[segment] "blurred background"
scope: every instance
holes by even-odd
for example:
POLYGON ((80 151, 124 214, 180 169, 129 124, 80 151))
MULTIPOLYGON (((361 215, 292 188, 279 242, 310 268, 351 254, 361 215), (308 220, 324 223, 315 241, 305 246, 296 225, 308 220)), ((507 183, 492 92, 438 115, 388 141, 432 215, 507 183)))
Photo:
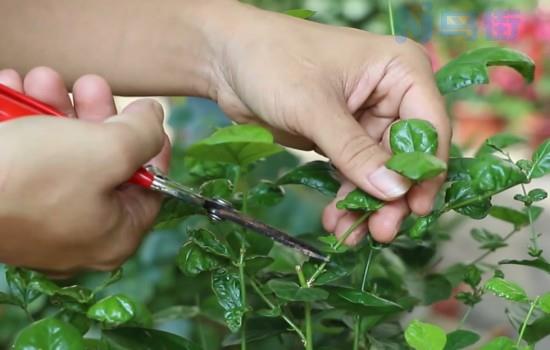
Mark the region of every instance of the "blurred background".
MULTIPOLYGON (((498 132, 510 131, 528 138, 528 146, 512 150, 513 157, 528 157, 534 148, 550 135, 550 0, 469 0, 403 1, 394 0, 392 4, 395 20, 396 34, 412 38, 424 44, 432 59, 435 71, 451 58, 470 49, 483 46, 501 45, 519 49, 535 59, 537 67, 535 83, 527 86, 514 70, 497 68, 491 70, 492 84, 455 93, 448 98, 448 110, 454 126, 454 142, 466 149, 474 149, 488 137, 498 132)), ((185 278, 177 272, 173 262, 186 233, 187 221, 178 226, 155 231, 148 235, 138 253, 125 266, 123 280, 109 288, 108 293, 123 292, 146 302, 155 310, 172 305, 206 304, 214 301, 207 299, 202 301, 188 286, 209 285, 207 280, 185 278)), ((182 158, 186 147, 211 133, 217 128, 230 123, 214 103, 201 98, 159 98, 170 115, 166 122, 175 148, 172 176, 187 183, 193 183, 193 165, 182 158)), ((387 0, 246 0, 258 6, 275 11, 303 8, 315 11, 312 21, 358 28, 382 34, 390 34, 387 0)), ((286 199, 267 215, 263 212, 257 215, 290 232, 299 233, 320 231, 319 216, 327 199, 308 191, 288 189, 286 199)), ((490 225, 493 230, 506 229, 503 225, 488 219, 481 223, 452 218, 447 225, 450 235, 454 235, 452 246, 444 248, 442 268, 455 262, 466 261, 480 254, 468 233, 473 226, 490 225)), ((504 305, 495 298, 483 302, 469 319, 468 326, 484 332, 486 338, 498 334, 512 334, 512 329, 503 313, 504 305)), ((256 168, 249 176, 259 179, 272 179, 303 161, 317 155, 293 152, 278 155, 256 168)), ((544 274, 538 274, 533 270, 510 268, 504 269, 510 278, 525 287, 530 294, 550 291, 550 282, 544 274)), ((426 317, 451 329, 460 319, 464 310, 457 302, 448 302, 419 311, 426 317)), ((21 325, 25 317, 17 310, 8 306, 0 308, 0 344, 6 344, 21 325)), ((490 259, 495 262, 507 257, 525 258, 527 238, 518 234, 508 248, 490 259)), ((187 337, 191 331, 188 319, 168 319, 158 327, 187 337)), ((220 341, 215 324, 206 324, 201 334, 212 349, 217 349, 220 341)), ((80 278, 87 284, 93 285, 102 278, 103 274, 88 274, 80 278)), ((550 219, 547 215, 538 222, 539 232, 550 225, 550 219)), ((504 194, 500 199, 514 207, 512 196, 504 194)), ((550 252, 550 239, 542 238, 545 250, 550 252)), ((0 291, 8 288, 0 273, 0 291)), ((550 188, 550 182, 536 184, 543 188, 550 188)), ((119 98, 118 105, 124 105, 129 99, 119 98)), ((197 310, 190 308, 187 312, 194 317, 197 310)), ((550 348, 550 344, 541 344, 541 349, 550 348)))

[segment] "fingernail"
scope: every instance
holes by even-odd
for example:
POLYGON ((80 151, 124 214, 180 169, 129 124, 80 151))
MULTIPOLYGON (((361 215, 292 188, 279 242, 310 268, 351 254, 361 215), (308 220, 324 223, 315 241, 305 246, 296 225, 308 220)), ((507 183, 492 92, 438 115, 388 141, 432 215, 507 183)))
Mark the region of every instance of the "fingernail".
POLYGON ((382 166, 370 175, 368 179, 374 187, 375 187, 387 197, 392 199, 399 197, 403 195, 407 192, 411 185, 411 184, 407 179, 392 171, 383 166, 382 166))

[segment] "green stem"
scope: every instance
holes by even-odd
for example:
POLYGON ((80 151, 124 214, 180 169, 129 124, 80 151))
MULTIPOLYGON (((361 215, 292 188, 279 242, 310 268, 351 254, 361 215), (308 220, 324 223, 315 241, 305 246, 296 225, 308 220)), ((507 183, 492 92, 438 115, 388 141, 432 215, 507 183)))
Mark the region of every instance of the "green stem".
MULTIPOLYGON (((240 282, 241 296, 242 304, 245 309, 247 304, 246 299, 246 286, 244 270, 245 265, 245 261, 244 261, 246 250, 243 243, 241 246, 240 252, 239 267, 240 282)), ((243 316, 243 320, 241 328, 241 350, 246 350, 247 346, 246 341, 246 324, 245 320, 246 316, 247 315, 243 316)))
MULTIPOLYGON (((532 203, 525 203, 525 207, 527 208, 528 217, 530 229, 530 240, 532 245, 532 249, 536 252, 540 251, 539 250, 538 242, 538 238, 534 227, 532 214, 531 207, 532 203)), ((527 192, 525 186, 522 184, 521 186, 524 196, 527 197, 527 192)))
MULTIPOLYGON (((371 245, 365 266, 362 280, 361 285, 361 291, 364 292, 366 291, 366 285, 367 279, 371 264, 374 254, 374 250, 371 245)), ((353 350, 359 350, 359 344, 361 328, 361 324, 362 320, 361 316, 356 316, 355 320, 354 333, 354 337, 353 350)))
POLYGON ((539 298, 539 296, 537 296, 533 302, 531 304, 530 308, 522 325, 518 339, 516 343, 516 347, 519 347, 522 339, 529 320, 538 302, 539 298))
POLYGON ((391 0, 388 0, 388 10, 390 26, 391 34, 393 36, 395 36, 395 29, 393 13, 392 4, 391 0))
MULTIPOLYGON (((310 302, 305 302, 305 315, 304 319, 305 327, 305 332, 306 342, 305 346, 306 350, 313 350, 313 340, 312 323, 311 316, 312 310, 312 306, 310 302)), ((302 269, 300 265, 294 266, 298 276, 298 279, 302 288, 309 288, 308 284, 306 280, 302 269)))
MULTIPOLYGON (((333 249, 339 249, 341 246, 353 231, 365 221, 371 214, 371 212, 366 212, 352 224, 344 234, 339 239, 333 249)), ((327 265, 327 262, 323 262, 317 269, 307 282, 307 287, 311 287, 320 274, 323 273, 327 265)), ((329 259, 331 257, 329 254, 329 259)))
MULTIPOLYGON (((297 333, 301 340, 304 345, 306 344, 306 338, 304 334, 300 328, 287 316, 283 314, 281 314, 281 316, 286 323, 297 333)), ((263 301, 273 310, 277 308, 261 290, 257 283, 253 280, 250 280, 250 283, 253 288, 263 301)))
POLYGON ((464 325, 472 310, 472 308, 470 305, 467 310, 461 320, 457 328, 458 330, 462 329, 462 328, 464 325))

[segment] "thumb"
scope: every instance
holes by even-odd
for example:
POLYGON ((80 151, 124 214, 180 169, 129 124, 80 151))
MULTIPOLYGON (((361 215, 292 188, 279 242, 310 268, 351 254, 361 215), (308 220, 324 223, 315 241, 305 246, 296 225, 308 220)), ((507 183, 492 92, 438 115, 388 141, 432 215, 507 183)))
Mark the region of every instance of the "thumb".
POLYGON ((388 169, 383 165, 391 156, 380 145, 378 141, 371 138, 351 114, 346 111, 340 111, 326 117, 321 123, 322 127, 316 128, 312 135, 314 141, 330 159, 335 166, 350 180, 357 186, 372 195, 383 200, 393 200, 404 195, 410 188, 411 182, 395 172, 388 169))
POLYGON ((114 162, 113 167, 118 168, 119 177, 117 181, 123 182, 130 178, 135 171, 154 157, 161 151, 165 142, 165 134, 163 128, 164 113, 161 105, 155 101, 150 99, 143 99, 134 102, 124 109, 122 113, 106 120, 106 126, 110 129, 113 145, 117 150, 119 155, 118 162, 114 162))

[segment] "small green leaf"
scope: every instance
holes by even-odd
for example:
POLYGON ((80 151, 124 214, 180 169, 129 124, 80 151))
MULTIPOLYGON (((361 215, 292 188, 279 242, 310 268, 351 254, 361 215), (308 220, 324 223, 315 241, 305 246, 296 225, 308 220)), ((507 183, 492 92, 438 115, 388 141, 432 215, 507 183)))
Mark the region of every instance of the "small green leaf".
POLYGON ((305 9, 293 9, 285 11, 284 12, 284 13, 293 17, 304 19, 308 19, 314 16, 316 12, 311 10, 305 9))
POLYGON ((296 168, 279 178, 277 182, 278 185, 283 185, 300 184, 316 190, 328 196, 334 197, 340 187, 340 183, 337 179, 336 171, 328 162, 318 161, 313 161, 296 168))
POLYGON ((233 193, 233 185, 231 181, 227 179, 215 179, 204 182, 199 189, 199 193, 204 196, 211 198, 219 198, 227 200, 231 200, 233 193))
POLYGON ((198 306, 174 305, 157 312, 153 315, 153 319, 156 324, 160 324, 165 323, 169 321, 176 320, 180 320, 193 318, 199 314, 200 310, 198 306))
POLYGON ((491 198, 486 198, 476 193, 473 189, 470 181, 459 181, 454 183, 447 189, 446 194, 445 201, 448 207, 452 208, 459 213, 475 219, 484 219, 488 214, 491 207, 491 198))
POLYGON ((417 240, 423 238, 429 230, 431 225, 441 216, 441 212, 435 211, 430 214, 426 216, 417 218, 412 227, 408 230, 408 234, 410 238, 417 240))
POLYGON ((207 229, 201 228, 201 229, 190 231, 189 235, 194 243, 208 253, 227 258, 231 258, 230 248, 226 242, 225 242, 215 234, 207 229))
POLYGON ((192 241, 188 241, 181 248, 177 258, 177 265, 182 273, 188 276, 195 276, 203 272, 211 271, 224 265, 223 260, 216 256, 208 253, 192 241))
POLYGON ((467 284, 473 289, 477 288, 481 281, 482 273, 480 269, 475 265, 471 264, 466 267, 466 269, 463 280, 467 284))
POLYGON ((550 140, 547 140, 539 146, 535 152, 532 157, 532 166, 528 174, 528 178, 539 178, 544 176, 550 173, 550 140))
POLYGON ((505 337, 497 337, 488 343, 483 346, 482 346, 480 350, 517 350, 517 349, 513 340, 509 338, 505 337))
POLYGON ((155 229, 163 229, 172 228, 176 226, 185 218, 192 215, 201 214, 205 213, 198 206, 173 198, 169 198, 164 201, 155 222, 155 229))
POLYGON ((181 350, 200 350, 201 348, 184 338, 178 336, 174 334, 152 329, 138 328, 119 328, 114 330, 104 330, 102 333, 104 340, 109 344, 107 349, 112 350, 168 350, 176 349, 181 350))
POLYGON ((255 256, 248 256, 245 260, 245 269, 249 275, 254 275, 257 273, 261 270, 271 265, 274 261, 275 260, 271 257, 267 256, 262 256, 259 255, 255 256))
POLYGON ((247 194, 248 200, 248 205, 251 207, 269 207, 274 206, 280 203, 284 198, 285 193, 283 188, 270 181, 263 180, 255 186, 250 189, 247 194))
POLYGON ((452 158, 460 158, 464 156, 460 146, 454 143, 451 144, 450 152, 449 156, 452 158))
POLYGON ((539 308, 546 313, 550 314, 550 293, 546 293, 539 298, 538 305, 539 308))
MULTIPOLYGON (((319 275, 315 281, 316 286, 320 286, 325 285, 336 281, 346 276, 350 275, 352 271, 344 267, 334 263, 330 263, 325 267, 324 271, 319 275)), ((319 265, 309 262, 304 264, 302 268, 307 279, 311 278, 317 269, 319 265)))
POLYGON ((466 330, 457 330, 447 334, 447 341, 444 350, 457 350, 464 349, 477 343, 480 339, 480 335, 474 332, 466 330))
POLYGON ((548 197, 548 193, 545 190, 538 188, 530 191, 529 190, 528 196, 531 200, 532 202, 536 202, 541 201, 547 198, 548 197))
POLYGON ((329 299, 327 300, 329 304, 337 308, 345 309, 349 312, 356 314, 375 315, 382 315, 393 314, 403 310, 402 306, 392 301, 380 297, 371 293, 358 290, 340 287, 326 287, 330 293, 329 299))
POLYGON ((484 249, 494 251, 500 248, 508 246, 507 244, 501 236, 497 234, 492 233, 485 229, 471 229, 471 236, 477 241, 482 244, 479 249, 484 249))
POLYGON ((282 151, 282 148, 274 143, 274 139, 270 132, 263 128, 256 125, 249 125, 234 125, 224 128, 218 130, 211 135, 188 148, 187 153, 188 156, 203 160, 235 164, 241 166, 245 166, 261 159, 282 151))
POLYGON ((348 247, 344 244, 339 243, 339 241, 337 237, 331 234, 327 235, 317 236, 317 240, 323 244, 319 247, 319 250, 327 254, 340 254, 344 253, 348 251, 348 247))
POLYGON ((500 264, 504 264, 519 265, 532 267, 546 272, 550 274, 550 263, 545 260, 544 258, 540 257, 532 260, 503 260, 498 263, 500 264))
POLYGON ((529 225, 529 217, 526 213, 510 208, 499 206, 494 206, 489 210, 489 215, 493 217, 509 223, 513 224, 515 228, 521 228, 529 225))
POLYGON ((120 294, 109 296, 97 302, 88 309, 87 316, 89 318, 100 322, 108 327, 114 327, 126 324, 142 325, 146 326, 151 324, 151 316, 144 306, 124 295, 120 294))
POLYGON ((311 302, 315 301, 324 300, 328 297, 329 293, 323 289, 314 287, 308 288, 301 287, 296 283, 282 280, 272 279, 267 284, 268 288, 274 292, 277 297, 288 301, 311 302))
POLYGON ((386 168, 393 170, 402 175, 414 181, 421 181, 435 177, 444 172, 447 168, 446 164, 435 156, 425 153, 413 152, 411 153, 402 153, 394 155, 386 164, 386 168))
POLYGON ((526 142, 526 139, 513 134, 505 133, 500 133, 502 134, 497 134, 487 139, 477 152, 476 156, 487 154, 491 154, 497 151, 500 151, 508 147, 526 142))
POLYGON ((485 283, 484 289, 488 291, 499 297, 504 298, 508 300, 520 302, 525 302, 529 300, 524 290, 517 284, 513 282, 497 277, 493 277, 485 283))
POLYGON ((54 318, 46 318, 35 322, 28 326, 19 333, 12 346, 11 350, 85 350, 84 343, 82 336, 76 328, 70 324, 54 318))
POLYGON ((409 119, 405 120, 401 120, 393 124, 390 130, 390 144, 393 154, 419 152, 435 155, 438 147, 438 137, 437 132, 431 123, 427 121, 418 119, 409 119))
POLYGON ((235 332, 239 330, 242 324, 243 317, 247 310, 246 305, 243 305, 240 287, 240 278, 238 273, 228 269, 222 268, 215 271, 212 275, 212 288, 217 298, 220 305, 224 310, 224 318, 229 329, 233 332, 235 332))
POLYGON ((370 195, 359 189, 355 189, 347 194, 347 195, 344 199, 337 202, 336 207, 341 210, 346 209, 346 210, 363 211, 369 212, 370 211, 375 211, 384 206, 383 202, 375 198, 370 195))
POLYGON ((533 81, 535 65, 533 61, 526 55, 518 51, 506 48, 492 47, 485 47, 466 52, 443 67, 436 74, 436 79, 440 92, 444 95, 464 88, 473 85, 489 83, 489 75, 487 67, 492 66, 509 66, 517 71, 529 82, 533 81))
POLYGON ((432 274, 427 276, 424 280, 424 289, 422 297, 424 305, 430 305, 439 301, 447 300, 451 297, 452 291, 452 285, 443 275, 439 274, 432 274))
POLYGON ((405 337, 407 344, 416 350, 444 350, 447 340, 445 332, 437 326, 427 323, 425 323, 415 320, 410 323, 405 332, 405 337))

